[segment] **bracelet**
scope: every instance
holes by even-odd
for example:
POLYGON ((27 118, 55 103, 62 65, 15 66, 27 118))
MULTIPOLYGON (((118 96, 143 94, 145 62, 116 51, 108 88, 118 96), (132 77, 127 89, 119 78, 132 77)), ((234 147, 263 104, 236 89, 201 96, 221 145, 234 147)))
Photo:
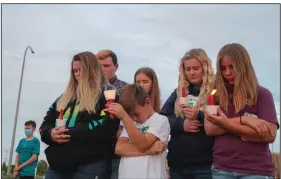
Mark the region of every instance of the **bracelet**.
POLYGON ((241 125, 245 125, 242 123, 242 115, 240 115, 240 121, 241 125))

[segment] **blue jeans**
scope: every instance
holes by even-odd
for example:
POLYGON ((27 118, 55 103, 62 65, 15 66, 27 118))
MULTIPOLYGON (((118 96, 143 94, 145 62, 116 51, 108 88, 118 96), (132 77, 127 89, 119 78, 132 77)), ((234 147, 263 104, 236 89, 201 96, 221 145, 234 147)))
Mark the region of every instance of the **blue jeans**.
POLYGON ((107 179, 118 179, 118 175, 119 167, 120 159, 118 158, 111 158, 109 159, 108 159, 106 164, 107 166, 107 172, 106 170, 107 176, 106 175, 107 179))
POLYGON ((76 170, 71 172, 67 171, 56 171, 49 168, 46 174, 45 179, 98 179, 105 179, 106 177, 106 163, 105 161, 101 161, 101 162, 94 163, 77 167, 77 169, 76 170))
POLYGON ((211 167, 212 171, 213 179, 273 179, 273 177, 271 176, 267 176, 257 175, 241 173, 233 172, 228 172, 220 170, 219 170, 214 166, 211 167))
POLYGON ((178 167, 171 166, 169 167, 170 173, 170 179, 212 179, 211 165, 191 165, 189 166, 176 166, 178 167))
POLYGON ((112 159, 112 168, 111 179, 118 179, 118 175, 119 167, 120 159, 112 159))

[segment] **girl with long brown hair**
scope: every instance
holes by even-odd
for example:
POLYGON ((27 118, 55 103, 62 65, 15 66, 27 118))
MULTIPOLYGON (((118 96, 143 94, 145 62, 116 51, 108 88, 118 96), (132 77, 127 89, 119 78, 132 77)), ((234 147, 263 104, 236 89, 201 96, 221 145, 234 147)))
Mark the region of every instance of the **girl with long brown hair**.
POLYGON ((222 47, 218 54, 217 61, 217 69, 216 78, 214 86, 217 89, 216 96, 217 103, 220 107, 217 115, 213 115, 206 112, 205 128, 207 135, 215 136, 214 155, 214 160, 212 168, 213 179, 233 179, 237 178, 248 179, 253 179, 272 178, 273 168, 272 156, 269 148, 269 144, 274 142, 278 125, 274 102, 271 92, 267 89, 259 85, 250 57, 246 49, 241 45, 233 42, 222 47))
POLYGON ((153 108, 154 108, 155 112, 160 112, 160 91, 157 77, 155 72, 152 68, 146 67, 144 67, 137 70, 134 76, 134 83, 137 84, 138 84, 143 87, 148 94, 149 94, 153 108))

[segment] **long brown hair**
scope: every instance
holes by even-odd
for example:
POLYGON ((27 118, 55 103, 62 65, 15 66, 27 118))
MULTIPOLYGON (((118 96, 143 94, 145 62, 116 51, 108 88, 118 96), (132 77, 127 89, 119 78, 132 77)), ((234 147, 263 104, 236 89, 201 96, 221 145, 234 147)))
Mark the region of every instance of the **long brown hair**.
POLYGON ((152 68, 146 67, 144 67, 137 70, 134 76, 134 83, 136 83, 136 77, 137 75, 142 73, 152 80, 152 85, 150 94, 149 94, 151 99, 152 105, 155 112, 160 112, 160 91, 157 77, 155 72, 152 68))
POLYGON ((216 96, 218 96, 218 100, 220 104, 223 108, 227 109, 228 104, 230 99, 232 94, 233 104, 234 104, 236 113, 243 109, 247 101, 250 106, 256 105, 257 101, 257 97, 258 81, 249 55, 246 49, 241 45, 237 43, 231 43, 233 44, 228 44, 222 47, 218 54, 217 61, 217 71, 215 83, 215 87, 217 90, 216 96), (226 86, 226 83, 222 75, 221 65, 221 59, 226 56, 231 58, 234 71, 235 75, 234 90, 233 94, 228 93, 226 86))
POLYGON ((71 65, 71 76, 68 85, 63 94, 59 99, 57 103, 57 109, 64 109, 69 102, 76 98, 79 106, 79 111, 87 110, 89 113, 96 112, 95 109, 96 104, 97 104, 101 94, 102 94, 102 90, 104 86, 108 85, 108 82, 96 57, 93 53, 89 52, 83 52, 74 56, 71 65), (74 73, 72 69, 72 65, 74 61, 79 61, 81 64, 81 72, 79 82, 75 79, 74 73))
POLYGON ((212 88, 213 82, 213 73, 212 62, 205 51, 203 49, 197 48, 199 49, 192 49, 187 52, 181 59, 179 69, 179 76, 177 94, 177 99, 175 105, 175 112, 176 116, 180 116, 180 107, 179 100, 178 100, 180 96, 182 88, 185 87, 187 91, 187 95, 189 93, 188 88, 190 84, 186 76, 184 66, 184 61, 191 59, 196 59, 201 62, 203 69, 203 81, 201 86, 200 93, 198 97, 198 101, 196 103, 196 107, 204 109, 207 103, 207 98, 212 88))

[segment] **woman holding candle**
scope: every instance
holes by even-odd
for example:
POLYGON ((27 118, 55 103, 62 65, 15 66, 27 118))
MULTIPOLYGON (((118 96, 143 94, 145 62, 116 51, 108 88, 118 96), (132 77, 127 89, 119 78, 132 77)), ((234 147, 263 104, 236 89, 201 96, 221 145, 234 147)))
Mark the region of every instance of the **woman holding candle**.
POLYGON ((112 88, 108 84, 101 67, 94 54, 90 52, 83 52, 74 56, 71 65, 71 77, 65 92, 57 99, 49 109, 40 129, 41 140, 49 146, 45 151, 46 156, 50 167, 47 172, 46 179, 92 179, 96 177, 102 179, 106 177, 106 160, 113 149, 112 142, 112 136, 116 135, 119 125, 120 120, 110 119, 109 113, 105 113, 103 109, 105 108, 107 102, 103 90, 112 88), (59 116, 59 112, 62 108, 60 119, 56 121, 59 116))
POLYGON ((273 98, 271 92, 267 89, 259 85, 256 75, 251 62, 249 54, 243 46, 236 43, 226 45, 218 52, 217 65, 217 71, 215 85, 217 90, 216 95, 217 100, 220 107, 217 111, 217 115, 213 115, 206 112, 205 126, 206 134, 215 136, 214 155, 214 160, 212 168, 213 179, 262 179, 271 178, 274 168, 271 153, 269 149, 269 143, 273 143, 275 139, 278 126, 277 118, 273 98))
POLYGON ((192 49, 183 56, 180 62, 178 87, 171 95, 166 102, 161 110, 160 114, 167 116, 171 126, 171 137, 168 146, 169 151, 167 159, 170 170, 170 175, 171 179, 195 179, 199 178, 210 179, 212 178, 211 170, 212 158, 213 137, 208 137, 205 132, 203 125, 204 125, 204 114, 202 111, 205 107, 207 102, 207 98, 212 88, 213 70, 211 65, 211 61, 204 50, 200 49, 192 49))

